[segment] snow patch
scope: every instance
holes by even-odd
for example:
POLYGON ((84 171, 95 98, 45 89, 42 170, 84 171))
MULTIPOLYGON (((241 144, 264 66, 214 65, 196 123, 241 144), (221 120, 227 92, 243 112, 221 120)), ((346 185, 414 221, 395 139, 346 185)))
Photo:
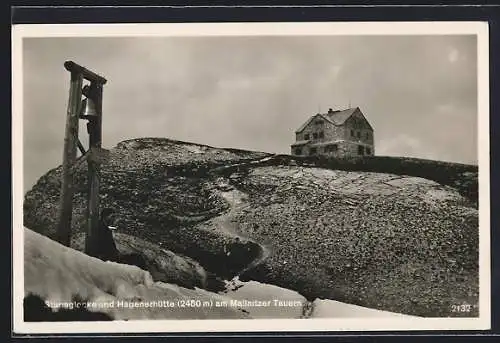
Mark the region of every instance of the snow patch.
POLYGON ((226 283, 227 290, 224 292, 232 299, 240 301, 248 301, 250 306, 242 306, 250 315, 253 318, 287 318, 292 319, 297 318, 301 318, 304 304, 308 301, 301 295, 294 291, 276 286, 253 281, 243 282, 236 278, 226 283), (269 306, 252 306, 256 300, 269 306), (282 305, 285 303, 293 306, 280 306, 275 300, 280 301, 282 305))
POLYGON ((231 191, 219 192, 220 196, 224 198, 224 200, 228 202, 232 207, 236 206, 240 206, 244 204, 246 204, 248 198, 247 194, 237 190, 229 190, 231 191))
POLYGON ((197 289, 193 290, 161 282, 154 282, 149 273, 137 267, 110 262, 105 262, 64 246, 41 235, 25 228, 24 272, 25 276, 25 295, 34 294, 40 296, 43 300, 53 304, 68 304, 78 298, 86 302, 92 302, 103 305, 88 309, 100 312, 105 312, 113 318, 122 320, 137 319, 219 319, 248 318, 247 314, 234 307, 219 308, 215 307, 183 307, 179 306, 169 307, 160 306, 162 301, 194 300, 213 302, 218 295, 197 289), (142 307, 125 307, 118 304, 135 304, 140 303, 142 307))
POLYGON ((198 154, 202 154, 206 152, 207 151, 207 147, 194 145, 183 145, 184 149, 191 153, 198 154))
POLYGON ((428 202, 434 202, 439 201, 437 202, 452 201, 459 201, 462 197, 456 192, 450 191, 452 190, 432 189, 427 190, 427 191, 424 196, 424 200, 428 202))
POLYGON ((406 177, 397 178, 393 179, 386 182, 394 186, 400 187, 404 187, 418 185, 436 186, 440 186, 440 184, 432 180, 427 179, 419 177, 406 177))
POLYGON ((413 318, 417 318, 414 316, 406 315, 397 313, 368 308, 332 300, 316 299, 313 303, 313 309, 310 318, 413 318))
POLYGON ((320 168, 309 168, 288 166, 279 168, 271 167, 264 167, 251 170, 250 177, 258 178, 257 183, 267 183, 282 184, 282 179, 289 179, 288 183, 292 188, 313 190, 317 189, 330 190, 333 192, 344 194, 360 194, 391 195, 400 192, 415 192, 421 195, 429 201, 458 200, 463 198, 455 191, 441 185, 435 181, 419 177, 401 176, 393 174, 369 172, 363 172, 336 170, 332 170, 320 168))

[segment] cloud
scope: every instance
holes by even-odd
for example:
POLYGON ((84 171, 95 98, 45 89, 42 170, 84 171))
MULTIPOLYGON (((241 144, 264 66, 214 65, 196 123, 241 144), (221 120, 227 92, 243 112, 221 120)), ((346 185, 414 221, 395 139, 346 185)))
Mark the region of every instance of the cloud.
POLYGON ((398 134, 398 135, 389 139, 383 139, 377 142, 376 148, 376 152, 378 155, 397 156, 413 156, 418 155, 422 147, 422 142, 418 139, 409 135, 405 134, 398 134))
POLYGON ((437 106, 437 110, 439 113, 443 113, 450 114, 454 112, 452 111, 456 108, 452 105, 454 104, 446 103, 445 104, 441 104, 437 106))
POLYGON ((449 62, 454 63, 458 61, 459 57, 459 51, 456 49, 452 48, 448 54, 448 58, 449 62))
MULTIPOLYGON (((434 145, 431 141, 424 138, 419 138, 406 134, 399 134, 389 139, 383 139, 376 142, 376 154, 384 156, 409 157, 420 158, 433 160, 452 161, 450 162, 456 161, 456 156, 444 145, 434 145)), ((469 161, 469 163, 478 163, 475 161, 469 161)))

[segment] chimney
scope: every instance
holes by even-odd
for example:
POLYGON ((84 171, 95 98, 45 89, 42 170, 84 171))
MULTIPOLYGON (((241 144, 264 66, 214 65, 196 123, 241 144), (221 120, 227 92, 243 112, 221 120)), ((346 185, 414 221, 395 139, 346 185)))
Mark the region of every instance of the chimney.
POLYGON ((328 113, 328 114, 332 114, 334 112, 332 108, 329 108, 328 113))

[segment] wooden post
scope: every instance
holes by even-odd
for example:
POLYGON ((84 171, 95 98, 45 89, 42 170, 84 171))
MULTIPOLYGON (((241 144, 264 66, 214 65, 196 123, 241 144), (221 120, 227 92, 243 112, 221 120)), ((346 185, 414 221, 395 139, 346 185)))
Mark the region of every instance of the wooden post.
POLYGON ((87 219, 87 231, 85 243, 85 252, 90 255, 94 255, 99 244, 99 227, 100 205, 99 199, 100 179, 100 164, 97 158, 91 156, 99 155, 102 144, 102 84, 92 83, 88 91, 89 99, 93 101, 95 106, 96 115, 89 119, 88 127, 89 137, 89 150, 90 156, 87 160, 88 164, 88 196, 87 219))
POLYGON ((77 150, 78 130, 79 116, 82 94, 83 75, 78 72, 71 72, 71 79, 65 132, 63 157, 62 168, 62 180, 60 198, 60 204, 58 216, 58 225, 56 231, 56 240, 62 244, 68 246, 70 245, 71 237, 72 206, 74 190, 71 167, 74 163, 76 159, 77 150))
POLYGON ((77 167, 76 160, 77 146, 83 154, 82 161, 87 161, 89 173, 89 194, 87 210, 87 228, 86 250, 93 246, 92 241, 97 235, 99 215, 99 163, 95 163, 91 156, 93 152, 100 152, 102 131, 101 125, 102 111, 102 87, 107 82, 105 78, 71 61, 65 61, 64 66, 71 74, 71 79, 64 144, 60 201, 59 215, 56 231, 56 240, 69 247, 71 240, 72 203, 74 192, 73 175, 77 167), (79 118, 89 119, 88 129, 89 133, 89 148, 87 152, 79 140, 78 134, 79 118), (96 103, 96 115, 88 118, 81 116, 82 94, 96 103), (90 87, 86 86, 82 89, 83 79, 90 81, 90 87))

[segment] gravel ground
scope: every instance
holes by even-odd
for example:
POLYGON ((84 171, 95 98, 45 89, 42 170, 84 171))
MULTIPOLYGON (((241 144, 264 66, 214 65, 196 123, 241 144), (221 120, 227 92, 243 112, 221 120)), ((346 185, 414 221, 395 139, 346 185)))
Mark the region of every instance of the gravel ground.
POLYGON ((302 288, 301 294, 311 298, 319 296, 374 308, 422 316, 452 316, 451 306, 458 303, 478 304, 478 279, 477 275, 478 243, 477 210, 455 190, 425 179, 387 174, 338 171, 296 167, 265 167, 255 169, 240 179, 231 179, 239 189, 248 192, 250 205, 233 218, 242 231, 257 240, 269 244, 273 252, 264 265, 245 277, 261 278, 280 285, 296 284, 295 288, 302 288))

